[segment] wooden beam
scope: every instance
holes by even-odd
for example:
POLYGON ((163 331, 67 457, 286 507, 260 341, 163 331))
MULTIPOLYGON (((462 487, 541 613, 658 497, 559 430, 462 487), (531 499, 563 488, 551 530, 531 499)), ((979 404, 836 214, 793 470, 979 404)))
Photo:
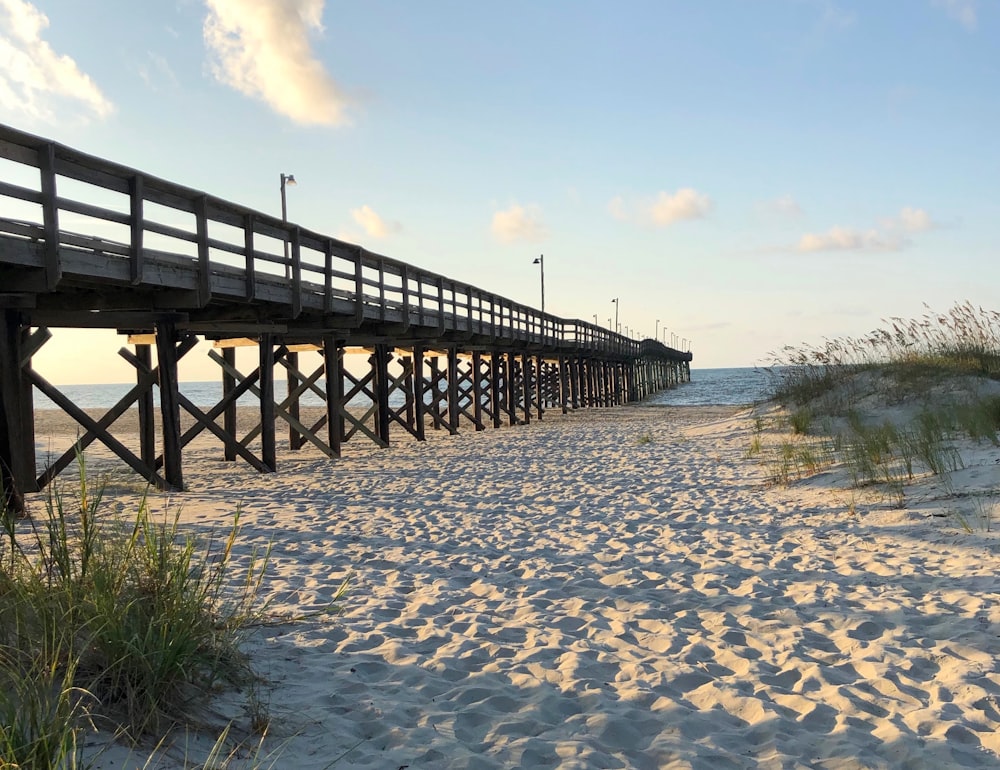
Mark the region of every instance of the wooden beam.
POLYGON ((385 446, 389 446, 390 439, 389 435, 390 421, 389 415, 390 409, 388 401, 389 397, 389 383, 388 364, 391 357, 388 346, 379 344, 375 346, 375 350, 369 359, 374 377, 376 416, 376 434, 385 442, 385 446))
MULTIPOLYGON (((298 353, 288 349, 285 358, 289 365, 286 371, 287 395, 289 403, 288 408, 289 414, 298 422, 300 415, 300 406, 297 388, 299 381, 297 376, 298 364, 298 353)), ((303 445, 302 435, 295 429, 294 424, 289 422, 289 450, 298 451, 303 445)))
POLYGON ((485 426, 483 422, 483 388, 482 365, 482 354, 475 350, 472 354, 471 364, 472 368, 472 388, 473 410, 474 421, 477 431, 485 430, 485 426))
POLYGON ((130 189, 130 244, 129 265, 130 281, 133 286, 140 284, 143 279, 144 255, 144 180, 142 174, 136 174, 129 179, 130 189))
POLYGON ((342 364, 343 349, 332 335, 326 335, 323 342, 324 375, 326 396, 328 442, 331 449, 337 457, 341 456, 342 449, 341 445, 343 433, 343 420, 341 416, 343 389, 342 364))
POLYGON ((38 167, 41 175, 40 184, 42 197, 43 226, 45 235, 44 256, 44 267, 47 289, 52 292, 61 281, 62 273, 59 244, 59 215, 56 179, 55 143, 48 142, 38 149, 38 167))
POLYGON ((425 425, 425 414, 426 410, 425 395, 424 364, 425 366, 424 348, 416 344, 413 349, 413 373, 414 383, 413 387, 414 397, 414 420, 415 434, 418 441, 426 440, 425 425))
POLYGON ((275 421, 274 384, 274 354, 273 339, 271 334, 260 334, 259 345, 260 417, 261 422, 262 460, 269 471, 273 472, 277 470, 276 453, 275 421))
MULTIPOLYGON (((144 375, 143 370, 136 368, 137 386, 141 387, 141 391, 138 395, 138 415, 140 442, 140 458, 144 464, 153 467, 156 457, 156 432, 154 418, 154 400, 152 388, 150 387, 152 375, 144 375)), ((146 370, 152 372, 152 352, 151 345, 147 343, 137 344, 135 346, 135 355, 146 370)))
POLYGON ((33 483, 34 467, 28 474, 26 466, 27 453, 23 419, 23 391, 21 361, 21 317, 16 311, 6 310, 0 312, 0 506, 19 515, 24 512, 25 478, 30 474, 33 483))
POLYGON ((161 321, 156 324, 157 352, 159 368, 159 381, 161 416, 163 436, 164 475, 167 486, 175 490, 183 490, 183 479, 180 435, 181 437, 178 370, 177 365, 177 333, 175 324, 169 321, 161 321))
MULTIPOLYGON (((223 425, 225 432, 232 436, 236 436, 238 423, 237 400, 230 397, 236 387, 236 378, 229 369, 223 367, 222 377, 223 393, 223 399, 227 402, 223 415, 223 425)), ((235 347, 223 347, 223 359, 232 369, 236 369, 236 352, 235 347)), ((229 461, 235 461, 237 453, 235 449, 226 444, 224 451, 224 460, 229 461)))
POLYGON ((459 391, 458 356, 456 348, 450 348, 447 361, 448 427, 450 434, 454 435, 458 433, 459 427, 459 391))

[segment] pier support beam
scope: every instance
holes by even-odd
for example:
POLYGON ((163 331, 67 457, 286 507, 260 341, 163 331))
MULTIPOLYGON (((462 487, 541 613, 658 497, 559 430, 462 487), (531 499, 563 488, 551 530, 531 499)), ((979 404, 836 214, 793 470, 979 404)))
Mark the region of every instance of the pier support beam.
POLYGON ((155 325, 156 344, 158 360, 161 419, 163 438, 163 460, 164 478, 168 486, 175 490, 183 490, 180 413, 177 344, 177 332, 175 324, 170 321, 158 321, 155 325))
POLYGON ((34 490, 34 461, 29 465, 28 460, 34 453, 33 431, 26 431, 28 420, 34 420, 30 413, 31 403, 30 382, 26 389, 22 371, 22 325, 19 312, 11 310, 0 310, 0 503, 16 515, 24 513, 24 492, 34 490))

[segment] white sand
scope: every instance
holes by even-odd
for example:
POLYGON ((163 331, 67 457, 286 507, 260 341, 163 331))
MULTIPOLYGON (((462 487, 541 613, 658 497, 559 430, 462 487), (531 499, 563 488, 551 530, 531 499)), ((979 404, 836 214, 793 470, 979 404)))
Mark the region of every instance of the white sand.
MULTIPOLYGON (((281 473, 260 477, 244 464, 223 463, 218 444, 186 454, 189 492, 172 498, 195 529, 222 531, 241 502, 245 525, 241 548, 275 543, 266 591, 278 613, 300 614, 324 608, 346 576, 352 576, 342 613, 255 629, 247 646, 269 686, 262 694, 273 717, 263 767, 350 768, 917 768, 1000 767, 1000 617, 997 542, 990 533, 962 531, 955 517, 932 516, 964 502, 936 494, 930 481, 900 510, 856 502, 831 473, 784 489, 766 486, 766 468, 746 456, 752 435, 750 418, 731 409, 627 407, 550 417, 527 426, 433 438, 426 446, 403 438, 391 449, 356 448, 342 461, 330 462, 313 450, 280 454, 281 473)), ((996 485, 1000 449, 979 446, 958 484, 996 485)), ((102 756, 100 769, 143 765, 116 748, 102 756)), ((219 717, 241 716, 234 699, 222 699, 219 717)), ((118 485, 111 497, 129 502, 129 485, 118 485)), ((202 743, 188 737, 186 750, 194 755, 202 743)))

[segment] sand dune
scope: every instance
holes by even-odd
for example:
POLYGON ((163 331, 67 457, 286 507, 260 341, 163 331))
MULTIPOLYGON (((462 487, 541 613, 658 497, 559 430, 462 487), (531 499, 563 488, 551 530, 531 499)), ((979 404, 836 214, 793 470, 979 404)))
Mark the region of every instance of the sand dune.
MULTIPOLYGON (((516 428, 432 438, 433 447, 405 441, 387 451, 365 446, 332 463, 311 450, 282 455, 282 473, 260 477, 245 465, 221 462, 219 448, 198 448, 186 471, 190 492, 170 499, 195 531, 222 530, 238 502, 244 510, 243 548, 273 544, 272 568, 265 589, 276 613, 300 615, 325 609, 346 577, 352 579, 341 612, 256 629, 247 644, 269 687, 265 694, 273 719, 264 766, 291 768, 442 768, 1000 768, 1000 609, 997 602, 997 542, 990 533, 962 531, 953 518, 932 515, 943 503, 893 510, 877 504, 852 505, 830 474, 786 488, 769 487, 765 468, 747 457, 752 419, 732 409, 625 407, 551 418, 516 428)), ((1000 450, 977 448, 975 470, 994 480, 1000 450)), ((140 763, 115 748, 100 759, 102 769, 140 763)), ((125 483, 112 488, 113 499, 127 504, 131 491, 125 483)), ((219 719, 240 714, 234 701, 221 701, 219 719)), ((208 739, 186 738, 192 757, 208 739)))

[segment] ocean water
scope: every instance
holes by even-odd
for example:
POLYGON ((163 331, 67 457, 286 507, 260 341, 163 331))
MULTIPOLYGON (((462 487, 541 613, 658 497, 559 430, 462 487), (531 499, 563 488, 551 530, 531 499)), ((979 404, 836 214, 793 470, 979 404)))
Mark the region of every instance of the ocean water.
POLYGON ((675 406, 747 405, 768 399, 772 391, 773 380, 771 375, 758 368, 717 368, 713 369, 692 369, 690 381, 651 397, 650 403, 675 406))
MULTIPOLYGON (((753 368, 731 368, 727 369, 693 369, 691 381, 652 397, 650 403, 672 405, 737 405, 754 403, 767 397, 769 378, 764 372, 753 368)), ((57 386, 60 391, 81 408, 108 409, 130 390, 132 384, 112 384, 66 385, 57 386)), ((181 382, 181 392, 199 407, 208 408, 218 403, 222 395, 222 385, 219 381, 181 382)), ((35 391, 35 409, 47 409, 58 408, 47 397, 35 391)), ((323 406, 323 401, 311 391, 303 394, 300 401, 303 406, 323 406)), ((240 405, 256 406, 256 397, 249 393, 240 399, 240 405)), ((276 384, 276 398, 282 400, 285 388, 283 382, 276 384)), ((359 396, 351 404, 366 406, 371 401, 359 396)), ((402 396, 396 393, 390 402, 395 406, 402 404, 402 396)), ((322 390, 323 384, 321 379, 317 384, 322 390)), ((159 398, 154 386, 154 398, 159 398)))

